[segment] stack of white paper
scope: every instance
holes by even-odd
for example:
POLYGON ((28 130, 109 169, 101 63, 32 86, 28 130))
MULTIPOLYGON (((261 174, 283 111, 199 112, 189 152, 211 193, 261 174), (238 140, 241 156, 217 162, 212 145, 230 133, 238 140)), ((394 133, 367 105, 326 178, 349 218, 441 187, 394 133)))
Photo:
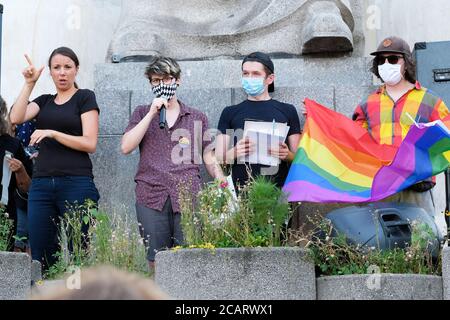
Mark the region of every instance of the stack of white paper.
POLYGON ((280 159, 270 155, 269 149, 275 149, 279 148, 281 143, 285 141, 290 128, 287 124, 283 123, 271 122, 245 121, 244 130, 244 138, 249 138, 256 146, 256 151, 249 155, 238 160, 251 164, 259 164, 271 166, 278 166, 280 162, 280 159))
POLYGON ((6 160, 11 159, 12 155, 13 154, 7 151, 6 151, 3 159, 2 178, 1 184, 2 186, 0 203, 6 206, 8 203, 9 198, 8 195, 8 191, 12 173, 9 167, 8 161, 6 160))

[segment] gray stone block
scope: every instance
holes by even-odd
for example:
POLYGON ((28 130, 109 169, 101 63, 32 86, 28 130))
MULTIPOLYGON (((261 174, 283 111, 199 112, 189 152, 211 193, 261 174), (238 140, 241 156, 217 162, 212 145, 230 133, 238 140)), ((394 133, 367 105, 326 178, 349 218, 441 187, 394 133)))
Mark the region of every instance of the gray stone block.
POLYGON ((185 90, 180 87, 179 98, 189 105, 203 112, 207 115, 209 122, 210 128, 217 128, 218 122, 223 109, 227 106, 232 105, 232 93, 231 89, 213 89, 191 90, 185 90))
POLYGON ((131 92, 130 107, 130 117, 138 105, 150 105, 154 98, 154 96, 151 90, 150 86, 145 90, 135 90, 131 92))
POLYGON ((335 89, 336 107, 336 111, 340 112, 350 118, 351 118, 358 104, 370 94, 376 90, 377 86, 336 86, 335 89))
POLYGON ((31 260, 28 254, 22 253, 0 252, 0 300, 25 300, 30 293, 31 281, 31 260))
POLYGON ((360 275, 340 276, 317 278, 317 299, 320 300, 442 300, 442 277, 422 275, 388 274, 382 274, 378 275, 360 275), (379 277, 379 283, 375 277, 379 277))
POLYGON ((156 267, 155 280, 161 289, 175 299, 212 300, 218 299, 225 300, 312 300, 316 298, 315 276, 314 265, 306 259, 306 252, 299 248, 237 248, 235 249, 216 249, 212 251, 207 249, 187 249, 159 252, 156 256, 156 267))
POLYGON ((110 212, 115 212, 119 214, 128 214, 133 218, 135 215, 135 196, 134 192, 135 186, 134 178, 137 170, 138 158, 138 152, 136 149, 131 155, 122 155, 120 147, 121 136, 104 136, 99 138, 97 152, 91 158, 93 163, 95 182, 100 194, 100 207, 110 212))
POLYGON ((450 300, 450 248, 447 243, 446 243, 443 249, 442 254, 442 266, 443 284, 443 288, 444 300, 450 300))
POLYGON ((124 129, 127 125, 130 114, 130 92, 125 90, 100 90, 96 92, 97 102, 100 108, 99 129, 99 135, 117 135, 122 134, 124 129))
MULTIPOLYGON (((343 57, 306 57, 304 58, 280 59, 273 59, 276 77, 275 83, 277 87, 287 87, 336 86, 340 85, 355 86, 371 86, 373 81, 370 71, 370 58, 343 57)), ((182 85, 183 90, 214 89, 241 88, 241 70, 242 60, 224 60, 192 61, 180 61, 182 85)), ((147 63, 134 63, 106 64, 96 64, 94 78, 96 91, 112 90, 149 91, 149 81, 144 74, 147 63)))

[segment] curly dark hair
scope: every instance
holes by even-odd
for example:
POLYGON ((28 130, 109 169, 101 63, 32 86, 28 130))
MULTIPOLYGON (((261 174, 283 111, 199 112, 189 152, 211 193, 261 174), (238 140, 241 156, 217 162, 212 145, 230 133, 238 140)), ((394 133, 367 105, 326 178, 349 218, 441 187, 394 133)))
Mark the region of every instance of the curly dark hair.
MULTIPOLYGON (((413 84, 415 84, 417 80, 416 75, 416 65, 415 60, 411 54, 402 54, 403 57, 405 61, 405 79, 409 82, 413 84)), ((379 79, 382 80, 381 76, 379 75, 378 68, 378 60, 380 56, 381 55, 376 55, 372 62, 371 72, 379 79)))

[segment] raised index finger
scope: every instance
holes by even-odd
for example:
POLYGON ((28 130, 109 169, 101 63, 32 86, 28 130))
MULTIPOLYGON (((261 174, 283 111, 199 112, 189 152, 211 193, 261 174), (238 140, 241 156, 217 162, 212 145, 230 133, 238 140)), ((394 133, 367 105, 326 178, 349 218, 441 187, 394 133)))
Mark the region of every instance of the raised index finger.
POLYGON ((24 54, 25 57, 29 65, 32 66, 33 64, 30 57, 26 54, 24 54))

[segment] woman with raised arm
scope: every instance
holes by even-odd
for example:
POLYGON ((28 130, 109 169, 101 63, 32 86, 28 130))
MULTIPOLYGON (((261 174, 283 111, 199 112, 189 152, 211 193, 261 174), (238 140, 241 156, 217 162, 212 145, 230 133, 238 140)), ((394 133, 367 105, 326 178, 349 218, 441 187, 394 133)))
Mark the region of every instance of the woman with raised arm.
MULTIPOLYGON (((36 129, 30 140, 30 145, 40 150, 36 158, 28 203, 30 247, 33 259, 41 262, 45 270, 55 262, 54 254, 58 251, 57 234, 58 227, 57 223, 67 210, 67 206, 75 203, 82 204, 89 199, 97 202, 99 198, 98 191, 93 181, 92 166, 89 154, 95 152, 97 143, 99 110, 94 92, 87 89, 79 89, 75 81, 79 68, 79 61, 75 53, 67 47, 61 47, 54 50, 50 56, 48 63, 50 74, 55 85, 56 94, 44 94, 29 103, 31 93, 45 67, 37 69, 33 64, 29 56, 24 55, 29 65, 23 72, 25 84, 11 112, 10 117, 13 124, 19 124, 36 118, 36 129)), ((89 225, 84 225, 84 232, 87 232, 89 225)))

